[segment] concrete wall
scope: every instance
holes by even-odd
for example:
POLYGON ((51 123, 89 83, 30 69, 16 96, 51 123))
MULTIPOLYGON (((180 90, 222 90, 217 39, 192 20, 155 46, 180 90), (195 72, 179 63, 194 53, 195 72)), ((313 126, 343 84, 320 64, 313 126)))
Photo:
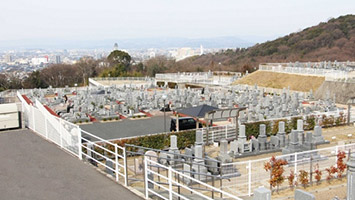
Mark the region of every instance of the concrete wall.
POLYGON ((315 93, 315 96, 317 99, 322 98, 322 99, 326 98, 327 92, 328 90, 329 92, 330 96, 332 99, 334 94, 335 94, 337 103, 346 104, 348 100, 352 97, 355 97, 355 83, 350 83, 331 81, 324 81, 323 83, 318 89, 315 93))

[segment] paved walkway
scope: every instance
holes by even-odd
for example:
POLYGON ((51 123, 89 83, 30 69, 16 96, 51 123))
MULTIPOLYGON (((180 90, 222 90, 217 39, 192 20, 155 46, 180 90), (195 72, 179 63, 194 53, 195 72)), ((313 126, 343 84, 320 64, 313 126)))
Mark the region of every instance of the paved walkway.
MULTIPOLYGON (((100 123, 100 122, 92 124, 81 125, 80 128, 102 138, 107 140, 128 137, 144 135, 156 133, 160 133, 164 132, 164 116, 156 116, 151 118, 133 120, 127 119, 121 121, 115 122, 110 122, 100 123)), ((170 128, 171 118, 167 114, 166 119, 166 131, 170 133, 170 128)))
POLYGON ((0 132, 0 199, 23 200, 33 199, 40 200, 79 200, 116 199, 129 200, 142 199, 137 196, 122 186, 109 179, 90 166, 85 164, 81 161, 65 152, 55 145, 48 142, 29 130, 12 131, 0 132))

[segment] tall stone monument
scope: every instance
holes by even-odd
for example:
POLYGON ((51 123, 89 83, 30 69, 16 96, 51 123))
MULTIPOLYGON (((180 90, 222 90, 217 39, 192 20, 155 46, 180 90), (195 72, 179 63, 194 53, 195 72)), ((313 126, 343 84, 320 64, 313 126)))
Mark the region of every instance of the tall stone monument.
POLYGON ((347 177, 347 200, 355 200, 355 153, 352 153, 350 157, 350 159, 347 163, 348 168, 347 177))

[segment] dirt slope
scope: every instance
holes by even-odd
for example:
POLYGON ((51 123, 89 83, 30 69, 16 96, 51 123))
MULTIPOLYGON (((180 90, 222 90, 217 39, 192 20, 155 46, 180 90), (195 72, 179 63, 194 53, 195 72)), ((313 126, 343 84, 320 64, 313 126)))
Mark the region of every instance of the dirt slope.
POLYGON ((274 88, 280 89, 290 87, 291 90, 306 92, 308 92, 312 89, 313 92, 317 91, 317 90, 322 84, 325 80, 325 77, 311 76, 297 75, 291 74, 262 71, 256 71, 234 82, 233 84, 242 84, 253 85, 257 84, 258 86, 274 88))

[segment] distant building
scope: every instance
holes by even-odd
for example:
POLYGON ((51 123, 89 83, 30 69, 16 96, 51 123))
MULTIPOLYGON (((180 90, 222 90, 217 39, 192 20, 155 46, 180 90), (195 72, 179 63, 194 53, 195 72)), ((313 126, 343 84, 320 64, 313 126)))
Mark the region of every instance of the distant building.
POLYGON ((5 61, 6 63, 10 63, 13 62, 13 59, 11 55, 10 54, 6 54, 5 57, 5 61))
POLYGON ((156 57, 156 53, 153 51, 152 50, 149 54, 149 58, 155 58, 156 57))
POLYGON ((115 42, 113 50, 118 50, 118 44, 116 43, 115 42))
POLYGON ((61 62, 61 58, 58 54, 56 57, 55 55, 55 64, 60 64, 61 62))
POLYGON ((44 57, 40 58, 32 58, 31 61, 32 65, 36 66, 46 64, 48 64, 48 57, 44 57))

